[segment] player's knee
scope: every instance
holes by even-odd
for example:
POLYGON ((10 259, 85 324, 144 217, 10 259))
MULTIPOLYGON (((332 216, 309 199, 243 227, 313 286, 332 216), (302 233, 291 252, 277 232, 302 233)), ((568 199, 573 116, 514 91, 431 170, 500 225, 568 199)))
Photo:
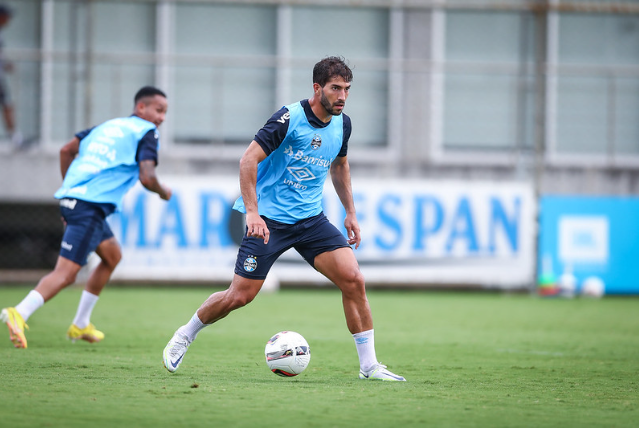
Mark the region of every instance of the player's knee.
POLYGON ((242 307, 247 305, 254 299, 255 295, 247 292, 243 292, 239 293, 233 293, 231 300, 231 309, 234 310, 242 307))
POLYGON ((114 270, 116 267, 120 262, 122 258, 122 255, 120 251, 116 251, 118 252, 114 254, 108 259, 107 266, 111 269, 109 270, 114 270))
POLYGON ((351 275, 351 281, 355 286, 357 288, 362 290, 363 291, 365 287, 365 280, 364 276, 358 268, 357 270, 353 271, 351 275))
POLYGON ((66 287, 76 282, 77 272, 69 271, 62 271, 64 272, 59 272, 59 276, 62 287, 66 287))
POLYGON ((358 270, 354 270, 344 277, 344 285, 342 289, 347 294, 355 296, 356 295, 365 295, 365 279, 363 274, 358 270))
POLYGON ((102 262, 105 267, 111 271, 113 271, 118 265, 122 258, 122 254, 118 247, 117 251, 112 251, 102 257, 102 262))

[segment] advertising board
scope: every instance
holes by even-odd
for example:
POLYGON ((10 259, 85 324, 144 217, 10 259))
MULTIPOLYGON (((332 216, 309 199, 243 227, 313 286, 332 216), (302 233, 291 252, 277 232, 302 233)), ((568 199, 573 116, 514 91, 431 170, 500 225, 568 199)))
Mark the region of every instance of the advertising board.
MULTIPOLYGON (((459 285, 510 288, 529 287, 534 281, 534 222, 535 204, 531 186, 523 183, 513 183, 353 179, 353 194, 363 238, 356 255, 368 283, 407 285, 459 285)), ((243 217, 230 209, 239 194, 239 185, 236 177, 166 177, 174 192, 171 201, 167 202, 137 186, 127 195, 122 212, 111 216, 110 222, 123 250, 123 260, 114 275, 114 279, 159 280, 231 281, 238 247, 243 231, 243 217)), ((275 264, 272 272, 281 282, 326 283, 325 279, 306 264, 298 254, 292 250, 285 253, 275 264)), ((344 211, 331 183, 327 183, 323 202, 324 211, 331 221, 343 231, 344 211)))
POLYGON ((594 281, 603 284, 606 294, 639 294, 639 242, 637 238, 639 234, 639 198, 621 197, 585 197, 543 196, 540 202, 541 211, 538 256, 540 261, 538 271, 538 277, 552 278, 560 283, 562 277, 571 277, 579 293, 585 282, 594 281))

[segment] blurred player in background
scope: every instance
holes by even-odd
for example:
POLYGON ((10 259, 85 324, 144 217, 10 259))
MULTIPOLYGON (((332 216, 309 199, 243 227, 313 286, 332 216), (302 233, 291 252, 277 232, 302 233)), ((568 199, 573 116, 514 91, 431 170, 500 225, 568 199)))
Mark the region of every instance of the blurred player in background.
POLYGON ((232 311, 248 304, 256 297, 274 261, 288 249, 295 248, 309 264, 337 285, 341 291, 347 326, 353 336, 360 361, 360 379, 404 381, 403 377, 394 374, 377 361, 374 344, 373 321, 365 290, 365 281, 350 245, 360 246, 361 238, 353 201, 347 151, 351 128, 350 118, 342 113, 351 86, 352 72, 342 58, 328 57, 317 63, 313 71, 313 94, 311 98, 284 107, 274 114, 258 132, 240 161, 240 181, 241 195, 233 208, 246 214, 246 232, 238 252, 233 281, 228 289, 211 295, 201 306, 188 323, 177 330, 163 352, 163 363, 171 373, 177 370, 189 346, 203 328, 225 317, 232 311), (336 191, 346 211, 345 225, 347 237, 328 221, 322 210, 322 196, 325 180, 329 172, 336 191))
POLYGON ((12 143, 15 148, 21 148, 23 141, 22 134, 17 130, 15 122, 15 114, 13 105, 10 98, 6 73, 13 71, 13 65, 4 59, 4 40, 2 36, 2 31, 12 18, 13 12, 11 8, 5 5, 0 4, 0 104, 2 108, 2 114, 6 131, 10 135, 12 143))
POLYGON ((164 120, 168 107, 166 95, 155 87, 147 86, 140 89, 134 97, 134 111, 131 116, 110 120, 96 127, 80 132, 60 150, 60 166, 63 179, 62 187, 54 194, 55 198, 60 200, 60 211, 66 226, 61 245, 60 255, 53 271, 41 279, 37 286, 16 306, 3 309, 0 315, 0 319, 7 324, 11 340, 16 348, 27 348, 27 341, 24 334, 26 322, 33 313, 65 287, 75 282, 76 276, 94 250, 101 260, 91 273, 81 297, 76 315, 67 333, 67 337, 72 340, 82 339, 92 343, 101 341, 105 335, 90 323, 90 316, 101 292, 121 258, 121 250, 106 220, 109 215, 121 207, 123 197, 138 180, 148 190, 158 194, 163 200, 170 200, 172 193, 171 189, 160 183, 156 175, 158 159, 159 134, 157 129, 164 120))

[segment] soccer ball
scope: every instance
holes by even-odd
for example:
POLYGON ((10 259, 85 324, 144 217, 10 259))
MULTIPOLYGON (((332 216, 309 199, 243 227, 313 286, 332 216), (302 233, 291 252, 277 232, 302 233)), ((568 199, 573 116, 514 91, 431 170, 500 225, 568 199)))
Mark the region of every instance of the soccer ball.
POLYGON ((267 343, 265 349, 266 362, 270 370, 277 375, 285 377, 293 377, 303 372, 309 364, 311 356, 309 345, 302 335, 292 331, 283 331, 274 335, 267 343))
POLYGON ((605 285, 603 281, 598 277, 592 276, 585 279, 583 283, 581 291, 582 295, 586 297, 597 298, 601 298, 605 293, 605 285))

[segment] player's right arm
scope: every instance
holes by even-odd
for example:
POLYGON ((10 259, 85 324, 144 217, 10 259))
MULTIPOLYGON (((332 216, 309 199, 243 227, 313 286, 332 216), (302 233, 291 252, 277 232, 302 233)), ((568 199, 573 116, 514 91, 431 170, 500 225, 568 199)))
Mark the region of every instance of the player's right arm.
POLYGON ((258 209, 256 188, 258 164, 268 156, 258 142, 253 140, 243 155, 240 161, 240 188, 246 212, 246 216, 247 236, 263 239, 265 244, 268 244, 270 232, 264 220, 260 217, 258 209))
POLYGON ((71 164, 79 152, 80 139, 76 136, 61 148, 60 153, 60 169, 63 180, 71 164))
POLYGON ((80 144, 83 139, 91 133, 94 128, 92 127, 79 132, 75 134, 74 138, 62 147, 60 151, 60 166, 62 178, 64 179, 66 175, 71 164, 78 154, 80 150, 80 144))
POLYGON ((287 108, 283 107, 271 116, 264 126, 256 133, 255 138, 251 143, 240 160, 240 188, 246 212, 247 236, 264 239, 264 243, 268 244, 270 232, 264 221, 259 215, 256 190, 258 164, 279 147, 287 134, 290 116, 287 108))

